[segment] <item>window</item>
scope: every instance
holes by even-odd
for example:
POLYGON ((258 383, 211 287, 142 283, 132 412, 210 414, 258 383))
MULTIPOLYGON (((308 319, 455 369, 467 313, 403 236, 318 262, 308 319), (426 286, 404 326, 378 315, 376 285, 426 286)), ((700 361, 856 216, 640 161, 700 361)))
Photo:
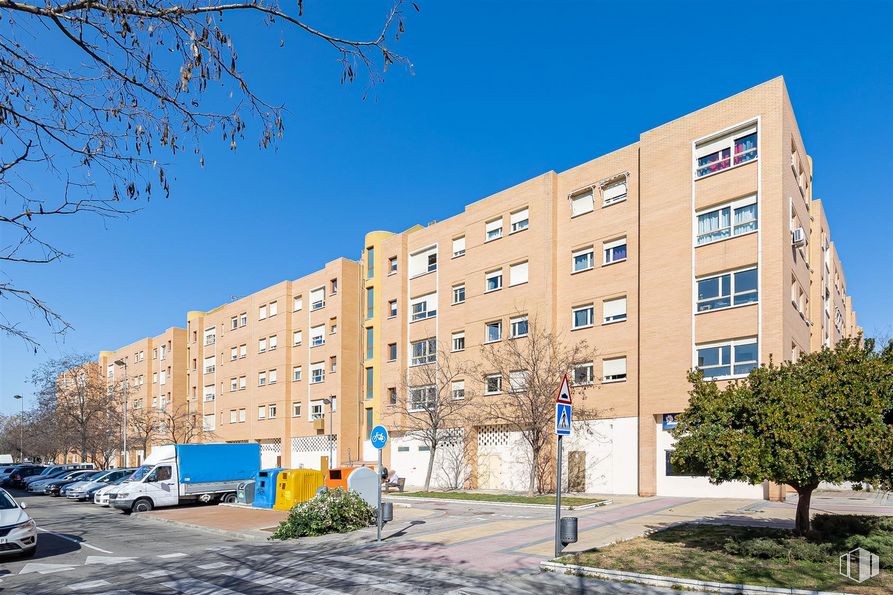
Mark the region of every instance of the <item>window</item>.
POLYGON ((411 299, 410 303, 411 313, 411 321, 415 321, 422 320, 433 317, 437 315, 437 292, 433 293, 411 299))
POLYGON ((368 287, 366 290, 366 319, 371 319, 374 315, 374 287, 368 287))
POLYGON ((465 347, 465 338, 464 331, 452 333, 451 349, 453 352, 457 352, 464 351, 465 347))
POLYGON ((152 381, 153 383, 157 383, 158 379, 158 374, 157 372, 153 372, 152 381))
POLYGON ((510 327, 511 337, 514 338, 524 337, 528 335, 528 317, 526 315, 517 317, 510 318, 510 327))
POLYGON ((591 189, 587 189, 587 190, 571 195, 570 199, 571 207, 571 216, 574 217, 593 211, 594 206, 593 197, 593 193, 591 189))
POLYGON ((397 315, 397 300, 395 299, 396 300, 391 300, 387 303, 389 303, 389 317, 396 317, 397 315))
POLYGON ((615 322, 625 321, 627 318, 627 299, 625 295, 624 297, 610 299, 603 301, 603 324, 609 324, 615 322))
POLYGON ((417 341, 411 343, 411 365, 419 365, 436 362, 436 338, 429 338, 417 341))
POLYGON ((268 418, 271 419, 276 418, 277 414, 277 407, 275 404, 271 404, 267 406, 268 412, 268 418))
MULTIPOLYGON (((247 325, 247 313, 241 313, 239 319, 239 327, 243 327, 247 325)), ((162 352, 163 354, 163 349, 162 352)))
POLYGON ((247 355, 247 344, 243 344, 239 346, 239 358, 241 359, 246 357, 247 355))
POLYGON ((485 329, 485 342, 489 343, 501 340, 502 336, 502 321, 486 322, 485 329))
POLYGON ((278 371, 276 369, 268 371, 268 383, 270 384, 274 384, 277 382, 278 376, 278 371))
POLYGON ((337 371, 337 356, 330 356, 329 360, 330 362, 330 373, 336 373, 337 371))
POLYGON ((239 379, 239 390, 245 390, 247 386, 247 376, 240 376, 239 379))
POLYGON ((302 379, 302 366, 294 366, 293 369, 292 380, 295 381, 301 381, 302 379))
MULTIPOLYGON (((205 374, 213 373, 216 369, 215 362, 215 356, 205 357, 203 364, 203 370, 205 374)), ((166 375, 164 369, 161 372, 161 383, 164 384, 165 383, 166 375)))
POLYGON ((231 361, 238 359, 238 347, 233 346, 230 351, 231 361))
POLYGON ((423 250, 410 255, 409 272, 409 276, 413 277, 433 272, 437 270, 437 246, 432 246, 423 250))
POLYGON ((265 353, 267 349, 267 339, 265 338, 261 338, 258 342, 258 352, 261 353, 265 353))
POLYGON ((375 251, 374 247, 367 247, 367 278, 370 279, 374 278, 375 266, 375 251))
POLYGON ((452 304, 460 304, 465 302, 465 284, 457 285, 452 287, 452 304))
POLYGON ((215 385, 211 384, 213 385, 208 385, 204 386, 203 396, 203 400, 206 402, 210 401, 214 401, 216 397, 215 392, 215 385))
POLYGON ((510 266, 510 286, 513 286, 526 283, 528 282, 528 261, 515 264, 510 266))
POLYGON ((452 257, 454 258, 462 256, 466 254, 465 236, 461 236, 452 240, 452 257))
POLYGON ((231 329, 233 330, 237 329, 239 325, 238 318, 237 316, 233 316, 231 319, 231 329))
POLYGON ((258 407, 258 420, 262 420, 266 418, 266 407, 265 405, 261 405, 259 406, 258 407))
POLYGON ((626 365, 626 356, 617 358, 605 359, 603 361, 603 377, 602 382, 605 383, 625 381, 627 376, 626 365))
POLYGON ((422 387, 412 387, 409 391, 409 407, 410 411, 419 411, 428 410, 435 406, 436 402, 435 386, 424 386, 422 387))
POLYGON ((465 398, 465 385, 464 380, 458 380, 456 381, 452 381, 451 386, 451 397, 455 400, 460 400, 465 398))
POLYGON ((238 419, 237 414, 237 410, 233 409, 234 410, 230 410, 230 417, 229 419, 230 423, 237 423, 238 419))
POLYGON ((325 324, 311 327, 310 331, 311 347, 314 347, 324 345, 325 341, 325 324))
POLYGON ((158 359, 158 348, 154 348, 153 351, 152 359, 154 360, 158 359))
POLYGON ((330 324, 329 331, 331 335, 333 335, 337 334, 337 325, 335 321, 337 320, 336 318, 332 318, 331 320, 330 318, 330 324))
POLYGON ((231 392, 235 392, 238 388, 238 378, 234 377, 230 379, 230 390, 231 392))
POLYGON ((246 421, 246 409, 244 408, 240 408, 238 412, 239 416, 238 422, 243 423, 246 421))
POLYGON ((293 332, 293 346, 298 346, 302 344, 302 330, 297 330, 293 332))
POLYGON ((501 392, 502 388, 502 377, 497 374, 492 374, 485 377, 485 394, 496 394, 501 392))
POLYGON ((711 140, 704 141, 695 147, 697 161, 696 174, 698 178, 742 164, 757 158, 757 135, 756 124, 747 127, 711 140))
POLYGON ((311 401, 310 406, 310 420, 315 420, 324 418, 324 403, 320 400, 315 401, 311 401))
POLYGON ((397 257, 393 256, 388 259, 388 275, 392 275, 397 273, 398 268, 397 261, 397 257))
POLYGON ((302 404, 299 402, 295 402, 297 403, 292 403, 292 416, 295 417, 300 417, 301 415, 302 404))
POLYGON ((367 440, 371 439, 371 433, 373 428, 374 420, 373 409, 369 408, 366 409, 365 424, 365 439, 367 440))
POLYGON ((365 392, 365 396, 366 400, 371 400, 374 395, 374 368, 370 367, 365 369, 366 387, 365 392))
POLYGON ((268 313, 269 317, 277 316, 278 312, 278 301, 273 301, 268 304, 268 313))
POLYGON ((366 328, 365 339, 366 350, 365 355, 366 359, 372 359, 374 356, 374 329, 371 327, 366 328))
POLYGON ((388 387, 387 391, 388 397, 388 403, 391 405, 397 405, 397 389, 394 387, 388 387))
POLYGON ((324 362, 317 362, 311 364, 310 368, 311 372, 311 379, 310 383, 315 384, 323 382, 325 379, 325 366, 324 362))
POLYGON ((267 383, 267 373, 265 372, 259 372, 258 375, 258 386, 265 386, 267 383))
POLYGON ((744 270, 705 278, 697 280, 698 293, 697 302, 697 312, 701 312, 720 309, 757 302, 758 298, 757 281, 757 268, 752 268, 744 270))
POLYGON ((268 341, 269 349, 270 351, 275 350, 278 346, 278 337, 277 335, 273 335, 269 337, 268 341))
POLYGON ((573 373, 573 384, 578 386, 581 385, 587 385, 592 384, 594 379, 593 370, 593 363, 586 363, 574 366, 573 373))
POLYGON ((625 260, 627 257, 627 248, 626 237, 620 239, 604 243, 603 248, 604 260, 603 264, 606 265, 625 260))
POLYGON ((578 272, 592 269, 594 265, 594 249, 590 246, 572 252, 572 272, 578 272))
POLYGON ((490 292, 498 290, 502 288, 502 271, 500 268, 499 270, 488 272, 485 277, 485 292, 490 292))
POLYGON ((311 312, 322 308, 325 306, 325 287, 322 287, 311 290, 310 294, 311 306, 311 312))
POLYGON ((528 375, 527 371, 521 370, 519 371, 510 371, 508 379, 509 383, 509 392, 522 392, 527 389, 528 380, 527 379, 528 375))
POLYGON ((502 237, 503 222, 501 217, 501 218, 490 221, 485 224, 485 243, 502 237))
POLYGON ((527 229, 529 226, 529 208, 525 208, 510 214, 511 233, 515 233, 527 229))
POLYGON ((397 343, 389 343, 388 346, 388 361, 395 361, 397 358, 397 343))
POLYGON ((704 372, 704 377, 708 379, 725 378, 746 375, 753 369, 757 367, 758 346, 756 338, 752 338, 718 344, 697 347, 697 368, 704 372))
MULTIPOLYGON (((205 330, 204 333, 204 345, 207 346, 212 345, 216 343, 216 327, 212 327, 205 330)), ((141 361, 138 352, 135 356, 136 362, 141 361)))
POLYGON ((733 202, 723 206, 710 209, 697 214, 697 232, 696 245, 701 245, 756 231, 758 226, 756 194, 733 202))
POLYGON ((607 206, 624 201, 627 197, 627 181, 624 177, 624 179, 610 183, 602 187, 603 206, 607 206))
POLYGON ((263 320, 267 318, 267 305, 263 305, 259 307, 258 312, 258 320, 263 320))
POLYGON ((303 306, 303 300, 302 295, 298 295, 293 298, 293 311, 298 311, 302 310, 303 306))
POLYGON ((572 314, 572 328, 575 329, 589 327, 593 325, 593 319, 594 309, 592 304, 587 304, 589 305, 580 306, 573 309, 572 314))

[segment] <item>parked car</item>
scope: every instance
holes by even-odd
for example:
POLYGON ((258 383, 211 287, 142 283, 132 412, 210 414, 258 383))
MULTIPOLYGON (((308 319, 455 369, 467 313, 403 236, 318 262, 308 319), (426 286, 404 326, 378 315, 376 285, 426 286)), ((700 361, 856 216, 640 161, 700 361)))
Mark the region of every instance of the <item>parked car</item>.
POLYGON ((121 485, 131 480, 132 475, 119 479, 104 487, 100 488, 93 493, 93 503, 104 507, 110 506, 110 500, 109 496, 111 492, 118 488, 121 485))
POLYGON ((12 466, 6 466, 0 467, 0 483, 9 476, 15 468, 13 464, 12 466))
POLYGON ((115 484, 118 480, 131 476, 136 469, 116 469, 103 472, 96 476, 90 479, 85 479, 69 485, 65 489, 65 494, 68 499, 81 500, 92 499, 94 493, 101 488, 115 484))
POLYGON ((44 486, 44 493, 47 494, 58 497, 60 494, 60 489, 64 486, 79 480, 86 476, 91 476, 98 473, 92 470, 76 470, 56 479, 52 480, 44 486))
POLYGON ((28 493, 40 494, 44 494, 44 489, 48 483, 65 476, 72 472, 72 470, 57 470, 56 472, 49 474, 29 477, 24 488, 28 493))
POLYGON ((68 491, 70 488, 87 481, 90 481, 104 474, 108 473, 108 471, 98 470, 100 471, 94 471, 80 476, 66 483, 60 487, 58 496, 67 497, 68 491))
POLYGON ((47 467, 44 467, 41 473, 26 479, 26 485, 34 481, 41 481, 53 477, 57 477, 64 472, 83 469, 94 469, 95 467, 93 463, 73 463, 69 464, 52 465, 47 467))
POLYGON ((25 478, 40 474, 44 470, 43 466, 31 464, 23 464, 15 467, 7 479, 3 483, 3 487, 9 486, 9 487, 22 489, 25 485, 25 478))
POLYGON ((31 556, 35 553, 37 545, 37 525, 25 511, 26 503, 19 504, 6 490, 0 488, 0 554, 17 554, 25 556, 31 556))

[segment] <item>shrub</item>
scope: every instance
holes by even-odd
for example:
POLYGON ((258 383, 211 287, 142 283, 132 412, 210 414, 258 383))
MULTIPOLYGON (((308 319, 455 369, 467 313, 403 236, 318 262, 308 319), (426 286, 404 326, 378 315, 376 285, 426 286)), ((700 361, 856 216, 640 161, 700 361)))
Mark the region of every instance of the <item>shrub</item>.
POLYGON ((832 555, 832 550, 829 544, 817 543, 794 537, 780 539, 769 537, 757 537, 753 538, 736 540, 730 538, 724 543, 723 550, 730 554, 762 559, 795 560, 818 562, 826 561, 832 555))
POLYGON ((281 540, 334 533, 345 533, 367 527, 374 522, 376 512, 357 493, 338 489, 324 491, 309 501, 298 504, 292 508, 287 519, 281 522, 271 538, 281 540))

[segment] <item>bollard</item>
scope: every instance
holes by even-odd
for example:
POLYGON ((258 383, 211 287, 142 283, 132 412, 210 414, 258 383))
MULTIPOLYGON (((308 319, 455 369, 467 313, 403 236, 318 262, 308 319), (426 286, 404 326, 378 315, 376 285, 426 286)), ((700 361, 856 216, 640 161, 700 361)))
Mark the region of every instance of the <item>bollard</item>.
POLYGON ((578 521, 577 517, 562 517, 560 521, 560 528, 561 544, 566 545, 572 543, 576 543, 578 539, 578 521))
POLYGON ((381 505, 381 514, 382 522, 388 522, 393 520, 393 503, 389 502, 383 502, 381 505))

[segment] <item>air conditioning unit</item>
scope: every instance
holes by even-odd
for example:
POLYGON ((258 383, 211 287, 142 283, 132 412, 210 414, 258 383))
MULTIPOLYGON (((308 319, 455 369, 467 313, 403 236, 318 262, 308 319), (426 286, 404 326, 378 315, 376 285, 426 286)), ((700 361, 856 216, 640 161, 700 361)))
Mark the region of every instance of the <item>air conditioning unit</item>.
POLYGON ((806 238, 805 233, 802 227, 792 230, 792 242, 794 246, 803 246, 806 242, 806 238))

